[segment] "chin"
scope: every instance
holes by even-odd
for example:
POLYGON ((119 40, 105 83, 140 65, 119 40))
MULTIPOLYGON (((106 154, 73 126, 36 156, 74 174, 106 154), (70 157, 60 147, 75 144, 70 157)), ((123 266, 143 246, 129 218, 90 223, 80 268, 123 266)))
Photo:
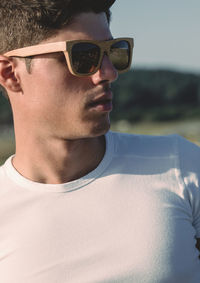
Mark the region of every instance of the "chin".
POLYGON ((95 125, 96 126, 93 126, 90 132, 91 132, 91 136, 96 136, 94 137, 105 135, 110 129, 110 121, 105 121, 104 123, 100 123, 95 125))
POLYGON ((110 129, 110 119, 108 115, 107 117, 105 116, 97 119, 97 118, 93 116, 92 118, 90 117, 86 119, 82 119, 81 123, 78 125, 77 130, 77 131, 72 134, 74 135, 71 135, 71 139, 92 138, 105 135, 110 129))

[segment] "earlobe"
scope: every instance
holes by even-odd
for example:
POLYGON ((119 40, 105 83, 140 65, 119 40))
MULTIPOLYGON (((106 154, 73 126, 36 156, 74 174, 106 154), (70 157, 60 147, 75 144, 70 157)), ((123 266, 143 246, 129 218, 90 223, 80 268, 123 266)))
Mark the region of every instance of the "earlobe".
POLYGON ((16 76, 15 71, 15 67, 14 63, 12 59, 4 56, 0 56, 0 83, 6 90, 14 92, 20 92, 22 91, 19 80, 18 79, 16 76))

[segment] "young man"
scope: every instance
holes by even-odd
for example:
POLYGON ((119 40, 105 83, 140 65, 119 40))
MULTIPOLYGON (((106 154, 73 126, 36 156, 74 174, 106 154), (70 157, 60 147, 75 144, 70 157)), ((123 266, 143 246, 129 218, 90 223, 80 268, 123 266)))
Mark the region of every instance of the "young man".
POLYGON ((112 109, 112 98, 111 83, 117 79, 118 73, 128 70, 131 62, 132 38, 113 39, 109 26, 110 14, 109 9, 115 0, 45 0, 0 0, 0 82, 9 97, 13 112, 16 141, 16 153, 8 159, 0 169, 0 283, 92 283, 99 282, 200 283, 199 239, 200 235, 200 148, 177 136, 159 137, 149 137, 109 132, 110 123, 109 114, 112 109))

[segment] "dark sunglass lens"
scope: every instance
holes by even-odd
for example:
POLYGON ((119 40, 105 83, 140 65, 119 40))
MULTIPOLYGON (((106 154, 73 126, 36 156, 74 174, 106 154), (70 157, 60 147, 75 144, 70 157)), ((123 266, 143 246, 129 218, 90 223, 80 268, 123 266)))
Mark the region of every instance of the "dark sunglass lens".
POLYGON ((119 71, 123 71, 124 70, 129 66, 130 60, 130 47, 129 42, 125 40, 122 40, 115 43, 111 46, 110 55, 110 59, 115 68, 119 71))
POLYGON ((72 61, 73 67, 76 72, 80 74, 89 74, 93 72, 97 66, 99 61, 100 54, 100 50, 99 47, 94 44, 85 42, 81 43, 76 43, 72 48, 72 61))

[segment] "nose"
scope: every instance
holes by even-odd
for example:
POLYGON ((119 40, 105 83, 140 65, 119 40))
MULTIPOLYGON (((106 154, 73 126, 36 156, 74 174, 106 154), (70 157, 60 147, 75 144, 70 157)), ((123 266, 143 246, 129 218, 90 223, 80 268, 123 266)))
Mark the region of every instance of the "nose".
POLYGON ((114 82, 118 77, 118 73, 117 71, 110 60, 109 59, 109 58, 105 53, 102 60, 101 66, 98 71, 94 74, 92 76, 92 80, 94 84, 98 84, 102 82, 103 81, 108 81, 110 83, 114 82))

